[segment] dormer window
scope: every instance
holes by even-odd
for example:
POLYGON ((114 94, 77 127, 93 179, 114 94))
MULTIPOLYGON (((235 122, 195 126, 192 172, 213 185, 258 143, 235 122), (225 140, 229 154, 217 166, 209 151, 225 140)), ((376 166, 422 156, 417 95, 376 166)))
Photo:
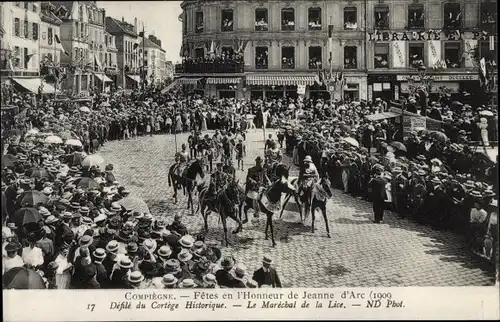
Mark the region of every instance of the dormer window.
POLYGON ((424 16, 424 6, 421 4, 413 4, 408 7, 408 29, 423 29, 425 21, 424 16))

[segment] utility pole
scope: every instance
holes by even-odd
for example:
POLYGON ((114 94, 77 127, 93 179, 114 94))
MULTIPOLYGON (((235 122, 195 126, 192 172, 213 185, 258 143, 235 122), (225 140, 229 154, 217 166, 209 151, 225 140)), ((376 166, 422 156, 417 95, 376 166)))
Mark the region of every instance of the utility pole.
POLYGON ((146 83, 146 78, 147 72, 146 74, 145 56, 145 33, 144 24, 143 22, 142 34, 143 38, 142 40, 143 44, 142 57, 142 79, 143 77, 142 87, 143 91, 145 91, 146 83))

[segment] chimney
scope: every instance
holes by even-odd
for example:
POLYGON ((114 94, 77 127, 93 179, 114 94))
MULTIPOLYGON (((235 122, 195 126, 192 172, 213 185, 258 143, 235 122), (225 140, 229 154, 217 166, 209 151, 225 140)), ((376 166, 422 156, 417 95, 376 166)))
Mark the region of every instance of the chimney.
POLYGON ((124 20, 124 16, 122 16, 122 22, 126 22, 124 20))
POLYGON ((137 19, 135 16, 134 21, 134 32, 137 33, 138 31, 137 19))

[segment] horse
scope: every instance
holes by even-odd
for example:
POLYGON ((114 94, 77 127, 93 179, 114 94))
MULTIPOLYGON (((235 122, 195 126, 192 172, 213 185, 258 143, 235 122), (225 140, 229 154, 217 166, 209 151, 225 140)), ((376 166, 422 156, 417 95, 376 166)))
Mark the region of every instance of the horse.
MULTIPOLYGON (((322 214, 324 219, 328 238, 331 238, 330 234, 328 221, 327 217, 326 206, 327 200, 333 196, 333 190, 331 186, 331 183, 327 176, 323 176, 321 179, 314 183, 311 192, 307 196, 305 192, 302 196, 302 200, 304 207, 305 217, 306 219, 309 212, 311 210, 312 220, 311 230, 313 234, 315 231, 314 225, 315 223, 315 210, 318 209, 320 210, 322 214)), ((280 214, 280 218, 282 217, 284 209, 289 200, 292 195, 290 194, 286 196, 284 204, 280 214)), ((295 186, 297 184, 298 178, 296 178, 292 180, 291 179, 290 183, 295 186)))
POLYGON ((196 185, 195 179, 198 173, 202 179, 205 175, 204 170, 203 159, 196 159, 187 165, 183 170, 181 175, 176 173, 178 164, 177 163, 171 166, 169 170, 168 178, 168 182, 169 186, 173 186, 174 194, 173 193, 174 202, 177 203, 177 191, 181 185, 185 196, 187 190, 188 200, 187 209, 191 209, 192 214, 194 215, 194 208, 193 204, 192 195, 193 190, 196 185))
MULTIPOLYGON (((288 182, 288 177, 289 175, 288 168, 282 164, 277 166, 276 172, 279 178, 272 183, 269 187, 262 189, 256 200, 253 200, 253 209, 259 212, 262 211, 266 216, 265 240, 268 240, 268 232, 270 227, 271 232, 272 246, 275 247, 276 243, 274 237, 274 233, 272 219, 273 215, 281 210, 281 198, 283 193, 294 195, 296 201, 300 206, 299 198, 294 187, 288 182)), ((240 205, 240 220, 241 218, 241 211, 244 201, 240 205)), ((302 212, 300 208, 300 217, 302 222, 302 212)), ((246 220, 248 221, 247 215, 245 211, 246 220)))
POLYGON ((221 219, 224 231, 224 235, 226 246, 229 246, 227 235, 227 217, 231 218, 238 223, 238 228, 231 233, 236 234, 243 230, 241 220, 237 216, 241 202, 241 194, 238 182, 233 179, 223 186, 216 194, 214 199, 207 198, 206 195, 208 188, 204 188, 199 194, 199 203, 197 211, 201 209, 201 213, 203 217, 205 233, 208 232, 208 224, 207 219, 211 212, 215 212, 219 214, 221 219))

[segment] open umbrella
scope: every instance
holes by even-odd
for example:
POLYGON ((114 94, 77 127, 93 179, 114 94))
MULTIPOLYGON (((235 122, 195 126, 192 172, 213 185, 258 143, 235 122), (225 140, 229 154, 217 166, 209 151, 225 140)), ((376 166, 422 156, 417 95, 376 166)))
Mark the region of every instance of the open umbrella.
POLYGON ((49 175, 48 171, 44 168, 38 167, 36 167, 29 170, 30 172, 30 177, 35 178, 48 178, 49 176, 49 175))
POLYGON ((118 201, 118 205, 119 204, 127 210, 131 211, 135 211, 143 213, 149 213, 149 209, 146 203, 141 199, 134 197, 129 196, 125 198, 118 201))
POLYGON ((45 143, 54 144, 62 144, 63 142, 63 141, 60 137, 53 135, 46 137, 44 141, 45 143))
POLYGON ((445 133, 437 131, 431 131, 427 134, 432 138, 436 138, 435 139, 442 142, 446 142, 448 139, 448 138, 445 133))
POLYGON ((3 289, 47 289, 43 279, 40 274, 33 270, 28 268, 22 267, 15 267, 6 272, 3 276, 3 289))
POLYGON ((86 106, 81 106, 79 110, 82 112, 88 113, 92 111, 86 106))
POLYGON ((27 224, 33 223, 37 223, 41 221, 43 221, 43 217, 39 214, 38 210, 34 208, 26 207, 27 208, 22 208, 14 212, 13 216, 11 220, 19 227, 21 227, 27 224))
POLYGON ((49 200, 48 197, 39 191, 33 190, 25 192, 24 192, 19 196, 16 203, 22 207, 27 206, 36 206, 36 205, 45 203, 49 200))
POLYGON ((407 150, 406 146, 402 143, 397 141, 394 141, 390 143, 390 147, 391 146, 397 149, 402 151, 407 152, 407 150))
POLYGON ((26 136, 33 136, 38 134, 39 132, 40 131, 36 128, 34 128, 28 131, 27 132, 25 135, 26 136))
POLYGON ((83 177, 74 181, 77 187, 80 187, 88 190, 99 189, 100 185, 93 179, 89 177, 83 177))
POLYGON ((482 110, 484 111, 480 111, 479 114, 479 115, 484 116, 494 116, 494 113, 490 111, 486 110, 482 110))
POLYGON ((73 138, 73 134, 68 130, 65 130, 60 132, 59 131, 58 135, 61 139, 66 140, 72 139, 73 138))
POLYGON ((102 165, 105 161, 102 157, 96 154, 95 154, 85 157, 81 163, 82 166, 87 167, 102 165))
POLYGON ((1 156, 1 168, 3 169, 7 167, 11 167, 14 166, 15 162, 17 161, 17 157, 11 154, 6 154, 1 156))
POLYGON ((359 147, 359 143, 356 139, 349 137, 345 137, 347 138, 343 138, 343 141, 348 143, 353 146, 358 147, 359 147))
POLYGON ((68 139, 65 143, 65 145, 75 146, 82 147, 83 145, 81 141, 77 139, 68 139))

